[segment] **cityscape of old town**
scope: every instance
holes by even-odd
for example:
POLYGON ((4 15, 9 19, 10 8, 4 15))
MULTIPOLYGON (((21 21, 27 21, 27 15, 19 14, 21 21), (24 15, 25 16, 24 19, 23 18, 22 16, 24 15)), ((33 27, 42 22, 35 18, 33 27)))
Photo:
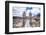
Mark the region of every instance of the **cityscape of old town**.
POLYGON ((17 28, 30 27, 40 27, 40 8, 34 7, 24 7, 26 8, 22 7, 13 7, 13 28, 17 28))

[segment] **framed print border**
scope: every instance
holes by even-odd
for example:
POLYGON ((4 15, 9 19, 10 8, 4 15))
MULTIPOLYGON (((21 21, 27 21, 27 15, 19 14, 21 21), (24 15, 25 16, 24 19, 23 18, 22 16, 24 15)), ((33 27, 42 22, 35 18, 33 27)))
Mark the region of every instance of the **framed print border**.
POLYGON ((29 33, 40 32, 45 32, 45 3, 41 3, 35 2, 26 2, 14 1, 5 1, 5 34, 13 34, 24 33, 29 33), (17 32, 9 32, 9 3, 19 3, 30 4, 34 4, 43 5, 43 21, 44 19, 43 24, 43 30, 35 31, 29 31, 17 32))

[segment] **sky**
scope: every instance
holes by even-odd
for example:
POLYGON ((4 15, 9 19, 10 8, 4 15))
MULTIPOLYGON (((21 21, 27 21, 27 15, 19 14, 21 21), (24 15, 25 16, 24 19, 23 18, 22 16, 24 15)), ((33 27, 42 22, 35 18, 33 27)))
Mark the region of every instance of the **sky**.
POLYGON ((38 14, 39 12, 40 14, 40 12, 39 8, 28 7, 22 8, 24 7, 19 8, 21 7, 13 7, 13 16, 21 16, 22 18, 22 14, 25 10, 26 14, 26 16, 30 15, 27 13, 32 13, 32 16, 34 16, 38 14))

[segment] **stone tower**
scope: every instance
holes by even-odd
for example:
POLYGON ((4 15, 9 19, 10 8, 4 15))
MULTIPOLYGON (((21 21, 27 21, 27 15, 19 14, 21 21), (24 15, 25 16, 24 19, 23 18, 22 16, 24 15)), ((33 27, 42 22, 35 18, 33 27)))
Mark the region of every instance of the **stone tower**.
POLYGON ((32 15, 30 11, 29 16, 30 22, 30 26, 32 26, 32 15))
POLYGON ((23 15, 23 26, 25 26, 26 19, 24 18, 26 18, 26 14, 24 10, 23 15))

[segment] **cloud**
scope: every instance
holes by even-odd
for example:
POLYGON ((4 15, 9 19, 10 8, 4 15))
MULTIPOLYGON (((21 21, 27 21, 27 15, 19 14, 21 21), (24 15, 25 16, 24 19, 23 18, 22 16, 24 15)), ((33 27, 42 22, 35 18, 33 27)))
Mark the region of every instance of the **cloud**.
POLYGON ((34 16, 38 14, 39 12, 40 14, 40 10, 36 8, 31 10, 32 16, 34 16))
POLYGON ((26 10, 26 8, 14 7, 13 10, 14 8, 13 15, 14 16, 18 16, 22 17, 22 13, 26 10))
POLYGON ((34 16, 38 14, 39 12, 40 14, 40 10, 36 8, 32 8, 31 11, 29 8, 26 12, 26 7, 24 8, 14 7, 13 16, 22 16, 22 14, 24 11, 28 14, 26 14, 28 17, 29 13, 32 13, 32 16, 34 16))

